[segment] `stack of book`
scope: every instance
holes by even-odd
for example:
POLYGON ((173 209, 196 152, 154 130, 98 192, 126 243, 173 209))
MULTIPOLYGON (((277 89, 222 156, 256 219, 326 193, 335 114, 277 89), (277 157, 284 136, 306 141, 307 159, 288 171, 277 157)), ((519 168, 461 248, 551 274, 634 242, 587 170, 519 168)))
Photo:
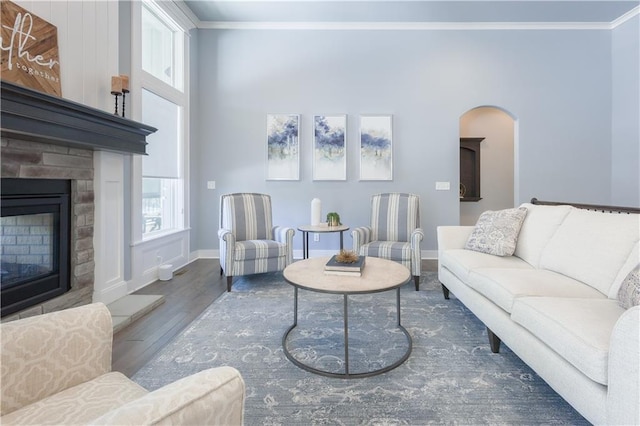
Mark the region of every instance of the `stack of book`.
POLYGON ((336 261, 336 254, 325 264, 324 273, 330 275, 361 276, 365 265, 366 256, 359 256, 357 261, 352 263, 343 263, 336 261))

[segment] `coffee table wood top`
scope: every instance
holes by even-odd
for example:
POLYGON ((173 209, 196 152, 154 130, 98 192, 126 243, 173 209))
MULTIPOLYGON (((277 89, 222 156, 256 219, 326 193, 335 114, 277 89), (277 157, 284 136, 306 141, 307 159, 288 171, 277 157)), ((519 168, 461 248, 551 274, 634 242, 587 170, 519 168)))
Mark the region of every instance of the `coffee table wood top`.
POLYGON ((364 269, 361 276, 331 275, 324 273, 324 267, 331 257, 314 257, 308 259, 297 261, 286 267, 283 273, 285 280, 295 286, 309 290, 321 292, 345 294, 370 293, 385 291, 398 287, 406 283, 411 277, 410 272, 407 268, 399 263, 375 257, 367 257, 364 269))

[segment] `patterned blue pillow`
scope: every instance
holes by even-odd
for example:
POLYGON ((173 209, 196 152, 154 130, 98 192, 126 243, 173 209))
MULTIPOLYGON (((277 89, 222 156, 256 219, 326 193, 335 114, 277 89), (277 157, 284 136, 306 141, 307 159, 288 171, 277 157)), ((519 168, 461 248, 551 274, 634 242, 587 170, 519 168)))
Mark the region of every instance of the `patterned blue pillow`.
POLYGON ((640 264, 631 270, 622 283, 618 293, 618 303, 623 309, 628 309, 634 306, 640 305, 640 264))
POLYGON ((523 207, 494 211, 485 211, 479 218, 472 233, 466 243, 465 249, 477 251, 498 256, 512 256, 515 250, 518 236, 523 222, 527 213, 527 209, 523 207))

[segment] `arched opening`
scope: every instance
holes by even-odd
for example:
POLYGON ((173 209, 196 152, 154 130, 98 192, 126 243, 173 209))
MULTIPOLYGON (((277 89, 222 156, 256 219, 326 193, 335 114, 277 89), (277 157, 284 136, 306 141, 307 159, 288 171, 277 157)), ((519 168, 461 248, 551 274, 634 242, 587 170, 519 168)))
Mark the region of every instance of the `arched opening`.
MULTIPOLYGON (((467 111, 460 118, 460 138, 484 138, 479 144, 480 159, 479 164, 479 194, 479 199, 470 199, 460 196, 460 225, 474 225, 481 213, 487 210, 497 210, 514 207, 517 200, 517 170, 516 166, 517 150, 517 122, 512 114, 505 110, 494 106, 481 106, 467 111)), ((461 174, 470 172, 462 168, 470 167, 461 161, 461 174)))

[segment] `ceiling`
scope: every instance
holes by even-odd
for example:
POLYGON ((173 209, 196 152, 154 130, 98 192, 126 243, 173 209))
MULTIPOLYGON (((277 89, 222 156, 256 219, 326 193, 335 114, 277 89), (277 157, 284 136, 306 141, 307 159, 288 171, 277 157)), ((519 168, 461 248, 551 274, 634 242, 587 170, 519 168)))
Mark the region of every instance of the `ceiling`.
POLYGON ((356 0, 349 1, 333 0, 316 1, 312 0, 286 0, 282 1, 262 0, 184 0, 184 2, 201 23, 235 24, 242 23, 395 23, 526 23, 570 23, 581 24, 612 23, 629 13, 636 13, 640 7, 640 0, 565 0, 561 1, 543 0, 525 0, 521 1, 503 0, 468 0, 464 1, 448 0, 356 0))

